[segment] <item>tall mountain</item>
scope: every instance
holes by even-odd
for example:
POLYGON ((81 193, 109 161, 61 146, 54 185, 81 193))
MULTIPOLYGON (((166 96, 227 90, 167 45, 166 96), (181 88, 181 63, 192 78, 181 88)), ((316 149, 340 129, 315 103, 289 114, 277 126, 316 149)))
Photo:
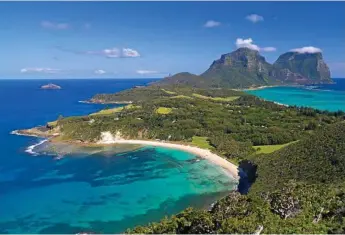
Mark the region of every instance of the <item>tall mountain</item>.
POLYGON ((269 74, 272 69, 272 65, 267 62, 264 57, 260 55, 258 51, 245 48, 240 48, 230 53, 222 55, 220 59, 214 61, 211 65, 208 70, 204 72, 201 76, 206 78, 212 81, 213 86, 220 87, 232 87, 236 88, 247 87, 255 85, 263 85, 276 84, 280 82, 280 81, 269 75, 269 74))
POLYGON ((332 82, 330 75, 330 71, 327 65, 324 61, 321 53, 304 53, 292 52, 288 52, 281 55, 273 65, 277 69, 287 69, 294 73, 300 74, 301 75, 308 80, 309 83, 327 83, 332 82))
POLYGON ((175 84, 180 84, 205 88, 209 87, 214 88, 246 88, 255 86, 287 84, 305 84, 328 83, 332 82, 329 69, 322 57, 322 53, 308 53, 302 54, 295 52, 289 52, 281 55, 273 65, 267 62, 264 57, 260 55, 258 51, 247 48, 240 48, 230 53, 221 55, 220 59, 214 61, 208 69, 203 73, 200 76, 188 73, 179 73, 171 77, 166 78, 157 83, 158 85, 175 84))

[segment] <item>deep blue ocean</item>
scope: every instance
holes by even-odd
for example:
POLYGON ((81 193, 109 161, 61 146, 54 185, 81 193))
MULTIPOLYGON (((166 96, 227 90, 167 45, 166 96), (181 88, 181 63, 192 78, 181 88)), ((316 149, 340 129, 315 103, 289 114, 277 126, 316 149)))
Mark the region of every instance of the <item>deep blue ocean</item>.
MULTIPOLYGON (((0 80, 0 141, 1 145, 0 162, 0 233, 75 233, 86 231, 105 233, 121 233, 127 228, 161 219, 166 215, 176 213, 189 206, 205 207, 224 195, 236 186, 226 173, 218 167, 191 154, 176 150, 150 147, 144 147, 132 152, 113 154, 98 152, 77 157, 69 155, 59 160, 47 155, 31 155, 26 152, 27 148, 41 141, 39 138, 10 135, 11 130, 27 128, 54 120, 60 115, 67 116, 88 114, 102 109, 102 105, 81 103, 77 101, 88 99, 97 93, 112 93, 139 85, 144 85, 153 80, 134 79, 112 80, 107 79, 77 80, 0 80), (50 82, 63 86, 61 90, 41 90, 39 87, 50 82)), ((330 111, 345 110, 345 80, 337 79, 335 84, 312 87, 276 87, 248 92, 266 99, 290 105, 308 106, 330 111)))
POLYGON ((205 207, 224 195, 236 186, 226 173, 219 167, 188 153, 171 149, 146 147, 127 153, 113 154, 98 152, 81 156, 68 155, 59 160, 47 155, 31 155, 25 152, 29 146, 39 143, 41 139, 9 134, 12 130, 32 127, 54 120, 60 115, 67 116, 88 114, 102 109, 102 105, 81 103, 77 101, 88 99, 97 93, 112 93, 139 85, 144 85, 153 80, 136 79, 110 80, 95 79, 89 80, 0 80, 0 141, 1 145, 0 162, 0 233, 75 233, 82 232, 119 233, 130 227, 159 220, 165 216, 176 213, 189 206, 205 207), (62 90, 41 90, 39 86, 52 82, 61 86, 62 90))

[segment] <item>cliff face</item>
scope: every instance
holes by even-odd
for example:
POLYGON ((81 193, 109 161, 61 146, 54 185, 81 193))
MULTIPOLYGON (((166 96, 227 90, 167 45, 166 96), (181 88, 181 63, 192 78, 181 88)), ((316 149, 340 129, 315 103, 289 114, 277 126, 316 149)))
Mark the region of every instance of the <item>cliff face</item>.
POLYGON ((266 62, 264 57, 260 55, 258 51, 253 50, 246 48, 240 48, 235 51, 227 54, 222 55, 220 59, 216 60, 211 64, 210 68, 201 75, 202 76, 212 81, 214 86, 231 87, 239 88, 240 87, 246 87, 256 85, 263 85, 276 84, 277 82, 275 78, 268 76, 273 66, 266 62))
MULTIPOLYGON (((330 71, 327 65, 324 61, 321 53, 306 53, 288 52, 281 55, 273 65, 277 69, 287 69, 294 73, 299 74, 305 78, 304 81, 308 81, 305 83, 328 83, 332 82, 330 71)), ((298 80, 298 78, 295 79, 298 80)))
POLYGON ((255 86, 287 84, 307 84, 328 83, 332 82, 329 69, 327 65, 324 61, 321 53, 306 53, 288 52, 281 55, 273 65, 267 62, 264 57, 260 55, 258 51, 247 48, 240 48, 230 53, 221 55, 220 59, 214 61, 209 68, 199 76, 188 73, 180 73, 162 80, 156 84, 163 85, 180 84, 189 86, 207 88, 245 88, 255 86))

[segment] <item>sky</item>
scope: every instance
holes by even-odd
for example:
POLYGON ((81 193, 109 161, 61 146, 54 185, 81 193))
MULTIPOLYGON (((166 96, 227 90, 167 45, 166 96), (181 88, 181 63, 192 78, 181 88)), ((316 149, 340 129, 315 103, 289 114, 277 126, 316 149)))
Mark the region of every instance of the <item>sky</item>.
POLYGON ((333 78, 345 77, 345 2, 0 2, 0 78, 157 78, 180 72, 189 72, 199 74, 205 71, 215 59, 240 47, 249 47, 258 51, 272 64, 281 54, 291 50, 306 52, 322 51, 325 62, 329 65, 333 78))

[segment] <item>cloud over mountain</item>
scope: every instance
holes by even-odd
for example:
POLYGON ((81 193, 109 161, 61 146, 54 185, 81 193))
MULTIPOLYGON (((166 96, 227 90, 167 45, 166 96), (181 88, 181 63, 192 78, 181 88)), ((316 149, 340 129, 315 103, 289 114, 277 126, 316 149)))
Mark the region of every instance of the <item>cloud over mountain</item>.
POLYGON ((274 47, 264 47, 260 48, 258 45, 254 44, 253 45, 253 40, 251 38, 245 39, 241 38, 237 38, 235 44, 237 47, 238 48, 246 47, 247 48, 254 50, 265 52, 271 52, 276 51, 276 48, 274 47))
POLYGON ((317 53, 321 52, 323 51, 319 48, 318 48, 311 46, 306 46, 308 47, 296 48, 291 50, 291 52, 296 52, 301 54, 308 53, 312 53, 310 54, 317 53))

